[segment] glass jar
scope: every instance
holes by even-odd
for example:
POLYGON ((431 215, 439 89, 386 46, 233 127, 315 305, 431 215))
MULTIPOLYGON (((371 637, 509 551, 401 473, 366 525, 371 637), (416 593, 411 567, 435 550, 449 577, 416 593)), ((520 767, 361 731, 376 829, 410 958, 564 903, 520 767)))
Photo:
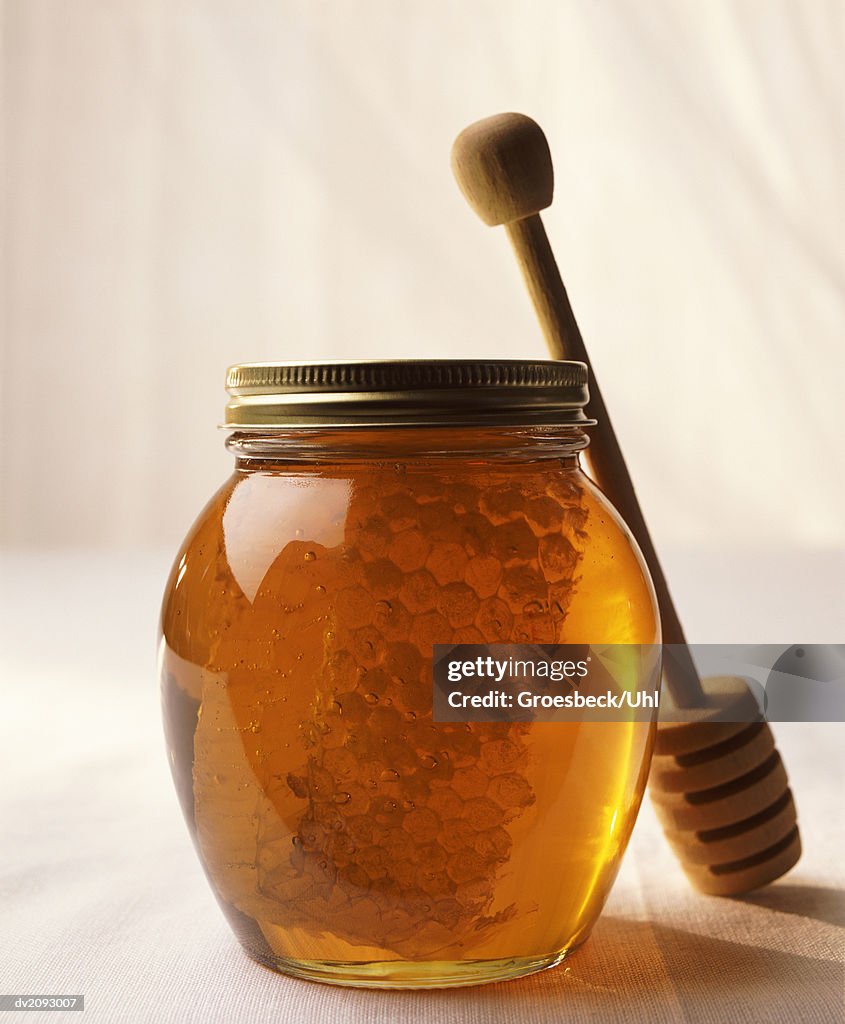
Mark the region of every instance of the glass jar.
POLYGON ((409 361, 317 364, 246 364, 229 370, 227 420, 236 469, 199 516, 176 560, 163 601, 160 660, 166 740, 179 800, 209 881, 238 939, 252 958, 288 974, 337 984, 385 987, 439 987, 503 980, 554 965, 587 937, 608 894, 637 815, 651 758, 654 722, 435 722, 432 718, 432 644, 659 643, 659 623, 652 585, 630 532, 578 463, 585 445, 586 368, 579 363, 409 361))

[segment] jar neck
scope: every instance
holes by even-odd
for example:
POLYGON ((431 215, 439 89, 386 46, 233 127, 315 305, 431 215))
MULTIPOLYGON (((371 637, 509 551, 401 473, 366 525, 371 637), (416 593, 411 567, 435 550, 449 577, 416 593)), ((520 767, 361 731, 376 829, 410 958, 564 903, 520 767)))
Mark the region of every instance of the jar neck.
POLYGON ((349 429, 339 428, 279 428, 233 432, 225 443, 236 459, 236 467, 241 470, 256 470, 264 463, 331 463, 458 459, 485 462, 533 462, 560 459, 574 467, 578 465, 578 453, 587 447, 590 439, 581 427, 573 425, 532 425, 528 426, 466 427, 373 427, 349 429))

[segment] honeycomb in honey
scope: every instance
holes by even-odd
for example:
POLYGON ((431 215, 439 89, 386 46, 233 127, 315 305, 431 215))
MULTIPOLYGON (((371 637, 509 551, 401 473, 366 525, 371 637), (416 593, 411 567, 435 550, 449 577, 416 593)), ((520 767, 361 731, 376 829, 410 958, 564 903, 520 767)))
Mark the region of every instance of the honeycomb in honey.
MULTIPOLYGON (((314 491, 297 520, 264 518, 261 530, 235 518, 232 493, 258 484, 237 476, 207 512, 185 553, 195 561, 192 579, 164 608, 166 686, 192 693, 200 705, 189 765, 175 765, 176 774, 190 772, 196 842, 223 905, 257 923, 275 956, 317 959, 459 958, 482 953, 510 932, 529 954, 572 936, 603 899, 641 795, 632 766, 645 757, 648 726, 591 727, 529 723, 433 723, 431 657, 433 643, 576 643, 597 620, 623 643, 654 638, 654 608, 632 614, 628 588, 640 569, 615 527, 576 475, 548 466, 441 465, 435 468, 357 467, 320 500, 321 477, 313 473, 296 486, 314 491), (585 552, 592 545, 600 556, 589 569, 599 581, 619 577, 624 602, 605 586, 603 604, 584 591, 585 552), (575 873, 571 883, 541 886, 535 875, 553 868, 575 873), (604 757, 605 762, 573 787, 573 772, 604 757), (195 607, 207 610, 200 624, 195 607)), ((267 473, 267 494, 277 486, 267 473)))

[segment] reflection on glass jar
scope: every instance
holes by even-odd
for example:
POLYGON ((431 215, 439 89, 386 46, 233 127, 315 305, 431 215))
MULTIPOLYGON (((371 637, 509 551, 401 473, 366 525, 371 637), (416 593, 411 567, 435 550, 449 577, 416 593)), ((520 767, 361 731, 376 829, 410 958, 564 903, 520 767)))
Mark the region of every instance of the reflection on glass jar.
POLYGON ((236 469, 199 517, 176 561, 164 599, 160 662, 166 735, 177 792, 209 880, 237 936, 251 957, 282 971, 332 983, 403 987, 470 984, 516 976, 556 963, 587 936, 607 896, 636 817, 651 756, 654 723, 434 723, 432 717, 431 646, 436 643, 658 643, 659 628, 651 583, 630 535, 606 500, 579 468, 586 396, 581 364, 515 363, 480 364, 456 363, 348 364, 331 379, 324 368, 262 367, 235 379, 228 417, 236 469), (450 375, 426 378, 426 368, 445 366, 450 375), (351 422, 349 395, 364 412, 351 422))

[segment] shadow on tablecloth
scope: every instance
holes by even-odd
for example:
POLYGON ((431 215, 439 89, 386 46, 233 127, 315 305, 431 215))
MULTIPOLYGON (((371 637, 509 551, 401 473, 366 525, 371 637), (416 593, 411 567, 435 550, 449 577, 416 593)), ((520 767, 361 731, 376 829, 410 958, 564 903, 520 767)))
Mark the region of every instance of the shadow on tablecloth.
POLYGON ((744 896, 739 900, 748 904, 821 922, 845 929, 845 892, 833 888, 816 886, 800 886, 781 883, 776 886, 767 888, 744 896))
MULTIPOLYGON (((658 924, 607 917, 601 918, 592 938, 561 967, 538 976, 475 991, 490 1020, 505 1020, 509 1004, 513 1021, 559 1021, 578 1020, 676 1022, 687 1024, 724 1024, 729 1021, 765 1021, 776 1024, 841 1024, 845 1016, 845 965, 832 958, 831 950, 799 949, 788 951, 776 948, 779 926, 774 919, 768 929, 753 928, 743 937, 720 938, 658 924)), ((796 891, 779 898, 794 909, 785 912, 816 916, 826 899, 823 891, 789 886, 796 891), (797 909, 808 904, 816 907, 815 914, 797 909)), ((767 896, 776 905, 774 891, 767 896)))

